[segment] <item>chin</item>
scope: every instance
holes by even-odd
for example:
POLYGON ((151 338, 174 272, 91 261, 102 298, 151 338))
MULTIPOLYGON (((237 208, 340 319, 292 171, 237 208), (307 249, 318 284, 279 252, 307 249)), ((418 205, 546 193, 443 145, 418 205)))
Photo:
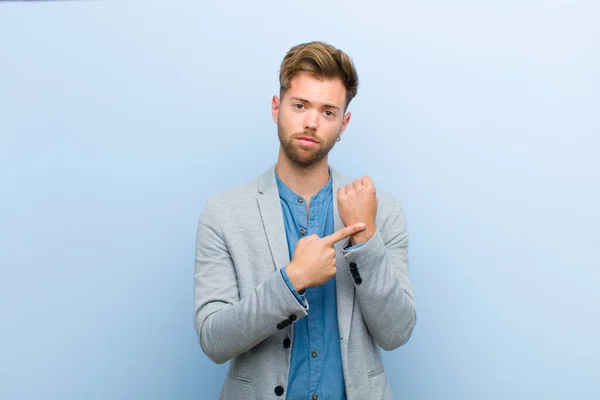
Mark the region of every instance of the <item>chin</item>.
POLYGON ((301 155, 298 154, 288 155, 288 157, 291 161, 300 166, 307 167, 313 166, 321 161, 325 156, 320 156, 314 153, 311 154, 307 154, 301 155))

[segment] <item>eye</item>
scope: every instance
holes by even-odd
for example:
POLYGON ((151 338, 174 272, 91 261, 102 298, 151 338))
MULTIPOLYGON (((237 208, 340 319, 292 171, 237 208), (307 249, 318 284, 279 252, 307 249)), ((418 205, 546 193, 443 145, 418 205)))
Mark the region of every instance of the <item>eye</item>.
POLYGON ((304 108, 304 105, 300 103, 295 104, 293 106, 297 109, 299 110, 304 108))
POLYGON ((328 111, 325 111, 325 114, 329 117, 334 117, 335 115, 335 113, 330 110, 326 110, 328 111))

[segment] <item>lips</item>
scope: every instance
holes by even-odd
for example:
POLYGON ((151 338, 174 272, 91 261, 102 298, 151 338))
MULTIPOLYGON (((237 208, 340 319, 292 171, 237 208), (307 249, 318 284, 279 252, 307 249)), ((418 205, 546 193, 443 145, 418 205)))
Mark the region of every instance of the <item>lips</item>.
POLYGON ((316 143, 316 140, 310 137, 298 137, 297 139, 301 140, 310 141, 316 143))
POLYGON ((306 136, 300 136, 302 137, 297 137, 296 140, 297 140, 301 143, 308 146, 311 146, 317 143, 316 139, 306 136))
POLYGON ((316 141, 314 139, 305 137, 300 137, 295 139, 301 143, 299 144, 301 144, 308 147, 316 145, 316 141))

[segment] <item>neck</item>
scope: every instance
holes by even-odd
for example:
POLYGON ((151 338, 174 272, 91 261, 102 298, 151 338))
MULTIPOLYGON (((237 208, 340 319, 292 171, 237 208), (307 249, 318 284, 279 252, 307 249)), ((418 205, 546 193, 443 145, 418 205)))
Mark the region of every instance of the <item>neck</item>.
POLYGON ((280 153, 276 167, 276 172, 279 177, 285 184, 288 188, 304 198, 309 199, 327 184, 329 177, 328 162, 327 157, 315 164, 307 167, 298 165, 292 162, 284 155, 280 153))

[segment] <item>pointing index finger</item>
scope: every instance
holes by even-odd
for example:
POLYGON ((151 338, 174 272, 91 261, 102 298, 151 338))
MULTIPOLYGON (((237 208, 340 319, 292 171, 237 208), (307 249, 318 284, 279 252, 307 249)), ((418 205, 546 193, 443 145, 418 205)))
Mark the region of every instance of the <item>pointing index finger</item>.
POLYGON ((343 228, 332 234, 323 238, 323 240, 329 245, 333 246, 334 244, 363 230, 366 228, 366 224, 362 223, 357 223, 344 228, 343 228))

